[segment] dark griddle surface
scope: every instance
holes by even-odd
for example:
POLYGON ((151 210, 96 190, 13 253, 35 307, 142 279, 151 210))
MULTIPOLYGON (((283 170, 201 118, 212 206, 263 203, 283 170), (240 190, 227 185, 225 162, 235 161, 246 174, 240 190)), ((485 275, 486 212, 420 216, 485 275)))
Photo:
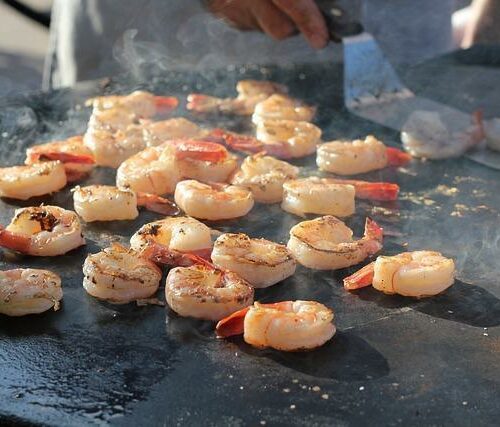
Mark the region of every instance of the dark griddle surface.
MULTIPOLYGON (((22 258, 15 264, 0 256, 0 269, 17 266, 51 268, 62 276, 65 291, 61 311, 17 319, 0 316, 0 422, 82 425, 109 422, 119 425, 170 425, 174 424, 239 425, 312 425, 373 425, 426 424, 482 425, 498 423, 500 394, 499 389, 500 324, 499 245, 500 173, 462 159, 434 163, 415 161, 401 171, 387 169, 365 177, 399 182, 403 190, 399 202, 377 205, 358 203, 356 215, 346 221, 359 236, 366 214, 380 222, 388 232, 384 251, 388 255, 410 249, 432 248, 455 258, 459 271, 457 283, 444 295, 420 301, 384 295, 370 288, 354 293, 344 292, 340 280, 353 269, 332 273, 299 268, 292 278, 256 295, 260 300, 314 299, 336 309, 338 332, 332 341, 316 352, 291 354, 254 350, 240 340, 215 340, 211 323, 181 318, 161 307, 111 306, 87 296, 82 287, 81 265, 86 255, 116 240, 125 242, 140 225, 157 217, 145 212, 134 222, 85 225, 87 246, 55 259, 22 258)), ((112 81, 107 90, 124 92, 140 86, 157 92, 183 94, 195 90, 231 95, 236 80, 249 76, 273 79, 290 85, 294 94, 319 105, 319 122, 327 139, 375 134, 394 144, 398 135, 349 115, 341 106, 341 73, 335 66, 306 66, 287 69, 246 69, 200 74, 168 74, 138 86, 130 81, 112 81), (208 82, 216 77, 216 87, 208 82)), ((0 165, 21 163, 26 146, 83 130, 89 111, 73 109, 84 97, 103 89, 94 83, 69 91, 27 95, 0 108, 0 165)), ((485 103, 489 113, 500 116, 500 70, 460 64, 452 55, 410 70, 406 75, 409 84, 418 91, 470 111, 485 103)), ((301 219, 285 213, 276 206, 257 205, 245 219, 210 225, 222 231, 242 231, 285 243, 290 227, 301 219)), ((0 202, 0 222, 6 224, 16 207, 29 204, 4 200, 0 202)), ((52 197, 35 201, 73 207, 68 189, 52 197)), ((113 173, 96 169, 88 183, 113 183, 113 173)), ((241 120, 227 123, 237 131, 249 126, 241 120)), ((295 163, 314 168, 314 158, 295 163)))

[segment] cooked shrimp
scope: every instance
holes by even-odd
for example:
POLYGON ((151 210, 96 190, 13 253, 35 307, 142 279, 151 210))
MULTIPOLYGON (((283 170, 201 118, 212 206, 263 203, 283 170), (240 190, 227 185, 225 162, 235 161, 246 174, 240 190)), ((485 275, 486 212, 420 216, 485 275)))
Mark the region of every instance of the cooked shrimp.
POLYGON ((358 289, 372 284, 374 288, 387 294, 397 294, 419 298, 437 295, 445 290, 453 284, 455 276, 455 266, 453 260, 445 257, 440 252, 426 251, 405 252, 394 256, 379 256, 376 260, 352 275, 344 279, 344 287, 348 290, 358 289))
POLYGON ((286 162, 261 154, 257 154, 245 158, 241 165, 240 169, 231 179, 232 184, 247 188, 252 192, 255 201, 265 203, 276 203, 282 201, 283 195, 283 185, 287 180, 296 178, 299 172, 298 168, 286 162))
POLYGON ((24 316, 24 315, 41 313, 51 309, 58 310, 63 294, 61 286, 61 278, 56 274, 47 270, 33 269, 29 268, 27 269, 16 269, 4 271, 0 271, 0 313, 10 316, 24 316))
POLYGON ((186 180, 178 183, 175 191, 174 198, 176 203, 186 214, 195 218, 214 220, 230 219, 244 216, 250 211, 254 204, 254 200, 251 192, 245 188, 226 184, 216 183, 204 183, 194 180, 186 180))
POLYGON ((79 219, 75 212, 63 209, 56 206, 41 206, 17 209, 13 218, 8 226, 0 229, 0 246, 26 254, 36 256, 55 256, 62 255, 80 246, 85 244, 79 219))
POLYGON ((174 156, 171 149, 166 149, 162 146, 156 147, 149 147, 124 161, 117 170, 116 181, 118 187, 125 188, 129 188, 137 192, 141 192, 161 195, 173 193, 176 185, 180 178, 180 173, 174 156))
POLYGON ((448 127, 443 118, 438 112, 424 111, 415 111, 410 116, 407 121, 403 126, 401 134, 401 140, 406 150, 413 156, 433 159, 437 159, 460 156, 469 149, 479 144, 484 140, 486 136, 481 113, 477 112, 472 115, 472 122, 467 128, 463 128, 464 124, 453 122, 448 127), (455 130, 456 126, 462 126, 462 129, 455 130))
POLYGON ((255 302, 253 306, 245 308, 218 322, 216 329, 217 335, 221 337, 243 334, 245 342, 259 348, 272 348, 282 351, 301 351, 314 349, 323 345, 333 337, 336 331, 333 311, 322 304, 314 301, 307 301, 297 300, 266 304, 255 302))
POLYGON ((127 249, 115 243, 113 246, 95 254, 88 255, 83 266, 83 287, 91 296, 117 304, 125 304, 136 300, 148 298, 155 294, 159 286, 162 275, 161 270, 152 262, 140 256, 132 250, 127 249))
POLYGON ((287 246, 297 261, 308 268, 323 270, 335 270, 358 264, 368 257, 382 250, 383 230, 370 218, 366 219, 364 237, 356 241, 352 240, 353 231, 341 221, 333 216, 324 216, 310 221, 304 221, 294 226, 290 231, 290 238, 287 246))
POLYGON ((238 94, 237 98, 219 98, 202 94, 190 94, 187 99, 188 101, 187 108, 193 111, 203 113, 222 113, 240 115, 251 115, 254 111, 256 105, 261 101, 276 93, 286 93, 288 89, 284 86, 273 82, 265 81, 247 80, 243 80, 238 83, 236 87, 238 94))
POLYGON ((156 122, 142 122, 144 137, 145 142, 147 146, 158 146, 169 140, 173 140, 183 138, 193 138, 199 136, 202 132, 201 128, 196 124, 184 118, 180 117, 156 122))
POLYGON ((193 218, 187 217, 177 217, 175 218, 168 218, 146 224, 139 229, 131 238, 130 242, 133 249, 156 261, 172 265, 191 265, 196 259, 192 255, 206 259, 210 259, 212 247, 211 232, 209 227, 193 218))
POLYGON ((119 130, 112 131, 100 129, 93 129, 89 128, 86 133, 84 139, 86 147, 91 151, 96 163, 100 166, 103 166, 115 168, 119 167, 122 162, 144 149, 146 145, 143 134, 143 127, 139 124, 131 124, 119 130))
POLYGON ((282 147, 282 152, 287 154, 286 158, 298 158, 307 156, 315 152, 318 145, 321 141, 322 130, 310 122, 302 121, 275 119, 265 119, 257 122, 256 135, 257 139, 267 144, 274 144, 282 147))
POLYGON ((80 179, 86 176, 93 168, 95 162, 91 151, 84 145, 82 136, 74 136, 65 140, 59 141, 54 141, 29 147, 26 152, 26 157, 25 164, 29 165, 49 160, 60 160, 64 165, 68 182, 72 182, 80 179))
POLYGON ((165 290, 166 301, 171 309, 180 315, 215 321, 222 319, 235 311, 252 304, 254 295, 254 290, 246 281, 233 272, 220 270, 210 265, 195 265, 188 267, 176 267, 169 271, 166 281, 165 290))
POLYGON ((145 193, 137 193, 130 189, 121 189, 113 186, 101 185, 90 185, 92 186, 81 187, 77 186, 73 190, 74 209, 85 222, 100 221, 129 220, 137 218, 138 214, 137 206, 145 206, 148 210, 167 215, 177 214, 179 212, 176 206, 170 201, 159 196, 145 193))
POLYGON ((87 100, 85 106, 91 106, 95 109, 102 110, 107 110, 119 108, 123 108, 128 110, 141 117, 147 118, 159 114, 166 114, 177 108, 178 101, 175 97, 157 96, 145 91, 135 91, 128 95, 116 95, 95 97, 87 100))
POLYGON ((357 180, 326 178, 327 181, 334 184, 345 185, 352 185, 355 189, 355 194, 356 198, 369 200, 392 201, 397 200, 399 192, 399 185, 387 182, 372 182, 357 180))
POLYGON ((67 185, 67 177, 63 163, 56 161, 47 161, 49 162, 36 163, 31 165, 0 168, 0 197, 5 197, 22 200, 26 200, 30 198, 44 195, 59 191, 67 185))
POLYGON ((175 154, 180 174, 184 178, 189 178, 204 182, 226 182, 237 167, 237 157, 231 154, 221 145, 217 143, 200 140, 191 140, 175 140, 167 142, 166 145, 172 145, 175 149, 175 154))
POLYGON ((317 164, 320 170, 334 173, 340 175, 351 175, 364 173, 375 170, 381 169, 387 166, 400 166, 410 161, 411 156, 395 148, 387 147, 380 141, 373 136, 369 135, 364 140, 344 141, 333 141, 319 145, 317 151, 317 164))
POLYGON ((311 177, 287 181, 283 185, 283 201, 281 205, 282 209, 299 216, 304 216, 305 213, 326 214, 343 217, 348 216, 353 214, 355 210, 355 188, 351 185, 340 184, 329 181, 327 178, 311 177))
POLYGON ((255 288, 264 288, 275 284, 294 274, 296 266, 295 261, 286 246, 275 243, 265 239, 252 239, 248 236, 244 234, 225 233, 218 237, 214 244, 214 248, 212 252, 212 259, 215 265, 221 268, 229 270, 234 272, 247 281, 255 288))
POLYGON ((297 100, 281 94, 275 94, 256 104, 252 119, 253 123, 258 125, 261 121, 269 119, 300 121, 308 122, 312 121, 316 111, 316 108, 305 104, 297 100))
POLYGON ((160 146, 148 148, 129 158, 117 170, 117 185, 121 187, 129 187, 137 191, 149 192, 155 194, 164 194, 173 192, 173 187, 182 177, 199 179, 205 181, 225 181, 238 165, 235 156, 230 155, 222 145, 211 142, 185 139, 168 141, 160 146))
POLYGON ((264 153, 281 158, 292 158, 290 149, 286 144, 270 142, 271 143, 265 143, 252 136, 230 132, 226 130, 218 128, 217 128, 204 132, 201 137, 204 140, 218 143, 224 145, 229 149, 249 154, 264 153))

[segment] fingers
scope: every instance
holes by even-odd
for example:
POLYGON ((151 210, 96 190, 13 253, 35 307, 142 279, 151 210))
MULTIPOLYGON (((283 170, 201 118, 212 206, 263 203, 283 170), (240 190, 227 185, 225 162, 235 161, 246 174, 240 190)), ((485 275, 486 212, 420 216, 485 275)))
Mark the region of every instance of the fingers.
POLYGON ((255 0, 252 5, 253 13, 258 24, 262 31, 274 38, 278 40, 281 40, 294 34, 296 30, 295 25, 289 17, 269 0, 255 0))
POLYGON ((311 46, 317 49, 325 47, 328 41, 328 31, 323 17, 314 0, 271 0, 282 12, 288 16, 303 34, 311 46))

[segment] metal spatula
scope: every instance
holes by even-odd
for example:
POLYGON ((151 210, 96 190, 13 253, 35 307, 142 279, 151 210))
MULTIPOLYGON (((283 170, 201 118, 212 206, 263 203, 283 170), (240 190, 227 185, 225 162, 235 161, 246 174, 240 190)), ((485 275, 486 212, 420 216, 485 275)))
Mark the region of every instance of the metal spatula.
MULTIPOLYGON (((392 66, 383 53, 375 39, 368 33, 363 31, 362 25, 351 19, 350 15, 331 1, 320 1, 318 3, 325 17, 332 41, 342 40, 344 48, 344 102, 349 111, 357 115, 395 130, 401 131, 411 114, 418 111, 434 112, 439 114, 440 120, 454 134, 464 133, 471 123, 471 116, 463 112, 443 104, 416 95, 403 84, 392 66)), ((480 163, 496 169, 500 169, 500 154, 488 149, 483 148, 468 152, 466 156, 480 163)))

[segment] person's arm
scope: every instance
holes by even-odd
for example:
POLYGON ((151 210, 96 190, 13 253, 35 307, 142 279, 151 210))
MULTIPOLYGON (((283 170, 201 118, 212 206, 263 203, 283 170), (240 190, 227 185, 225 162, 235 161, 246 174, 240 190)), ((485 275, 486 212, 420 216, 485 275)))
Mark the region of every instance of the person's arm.
POLYGON ((323 18, 314 0, 208 0, 207 4, 210 11, 216 15, 221 17, 237 28, 244 30, 259 30, 278 40, 291 36, 298 30, 303 34, 311 46, 318 49, 324 47, 328 41, 328 32, 323 18))
POLYGON ((473 0, 470 11, 470 16, 469 21, 465 29, 464 36, 461 44, 464 49, 478 43, 500 43, 500 1, 496 0, 473 0))

